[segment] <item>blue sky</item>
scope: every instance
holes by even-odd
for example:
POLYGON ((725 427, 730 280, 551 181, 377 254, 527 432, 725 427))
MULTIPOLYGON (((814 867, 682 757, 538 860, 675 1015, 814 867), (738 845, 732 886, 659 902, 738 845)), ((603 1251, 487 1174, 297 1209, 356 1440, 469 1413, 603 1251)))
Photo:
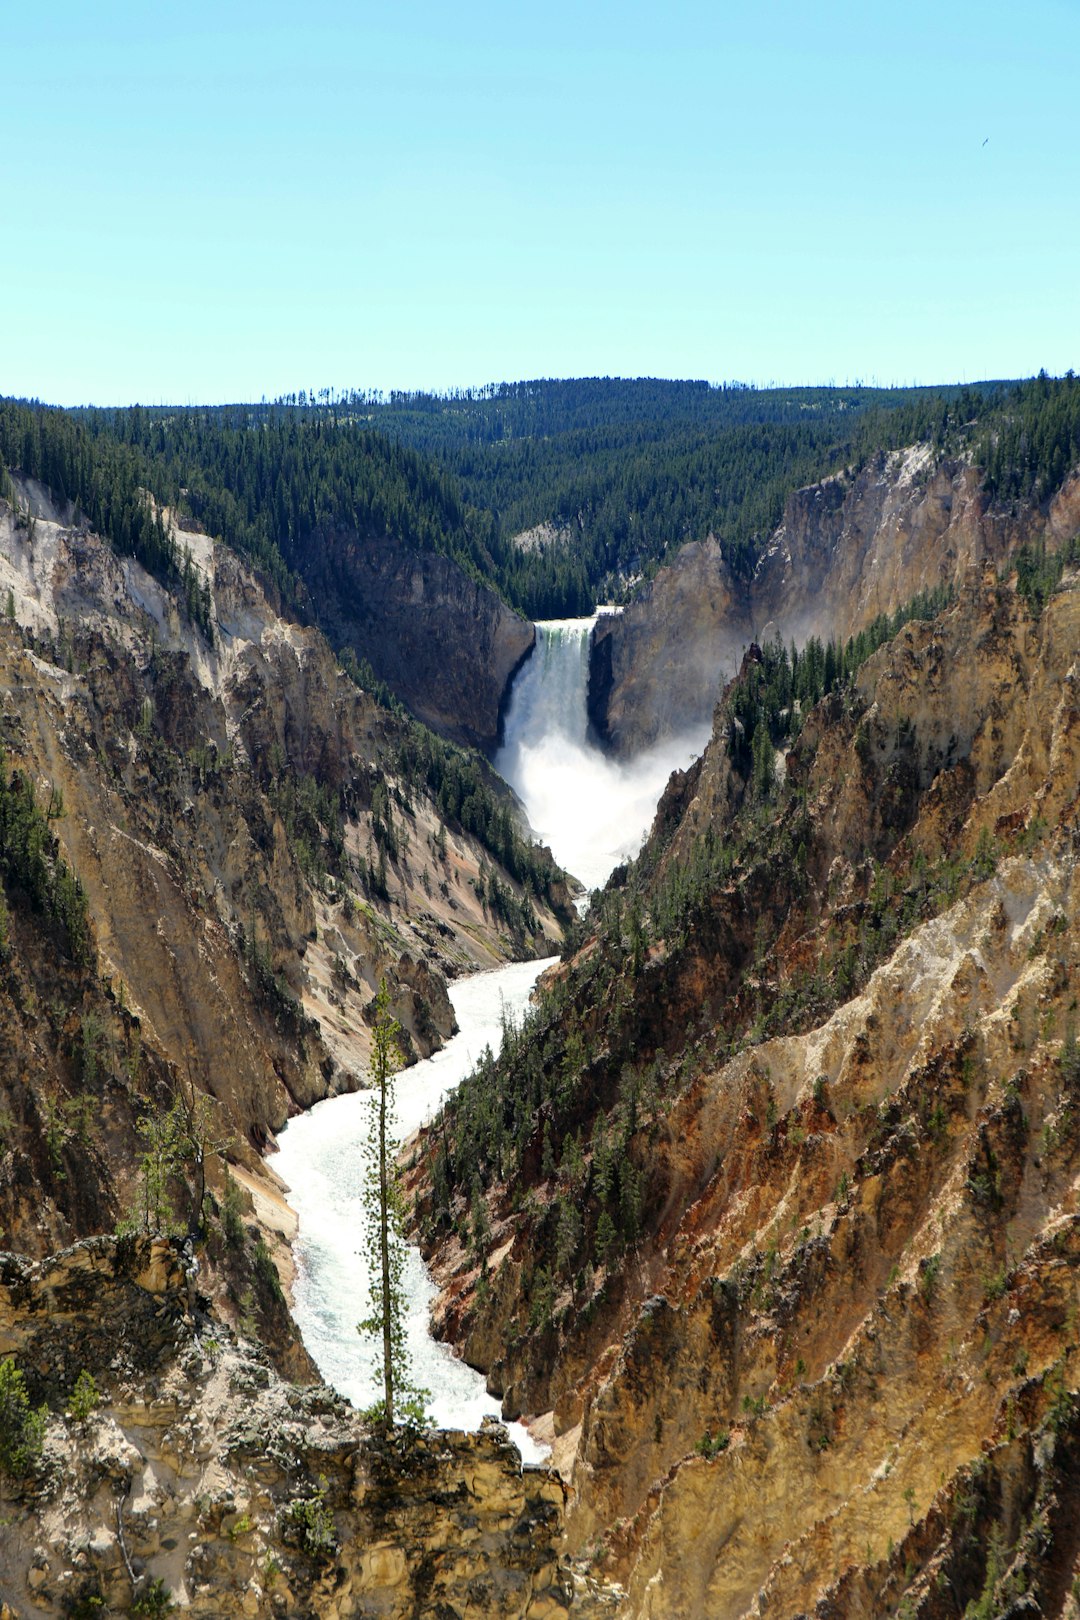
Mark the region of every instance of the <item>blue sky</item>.
POLYGON ((134 3, 57 0, 5 9, 0 135, 3 193, 1 390, 65 403, 252 399, 300 387, 444 387, 543 375, 652 375, 791 382, 951 380, 1080 367, 1080 141, 1075 118, 1080 32, 1078 0, 903 6, 712 1, 407 4, 134 3))

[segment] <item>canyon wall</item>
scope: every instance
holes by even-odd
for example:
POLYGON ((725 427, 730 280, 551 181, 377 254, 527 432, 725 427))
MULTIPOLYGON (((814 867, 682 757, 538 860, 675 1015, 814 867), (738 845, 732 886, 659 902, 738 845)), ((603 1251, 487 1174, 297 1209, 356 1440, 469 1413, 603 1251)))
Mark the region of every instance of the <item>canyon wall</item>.
POLYGON ((628 1617, 920 1614, 1076 1613, 1080 1528, 1075 1484, 1080 1442, 1080 1064, 1076 1040, 1080 952, 1080 576, 1073 572, 1039 615, 988 567, 933 623, 911 623, 808 716, 770 797, 758 798, 733 763, 728 695, 701 763, 673 780, 639 864, 606 895, 577 956, 555 972, 534 1024, 510 1057, 515 1075, 531 1076, 535 1044, 553 1081, 519 1150, 502 1149, 489 1183, 486 1242, 433 1235, 443 1329, 482 1367, 509 1411, 549 1409, 556 1456, 573 1484, 569 1544, 626 1589, 618 1611, 628 1617))
POLYGON ((323 626, 335 645, 367 658, 375 671, 415 715, 449 738, 490 753, 498 743, 501 705, 510 680, 534 644, 533 625, 513 612, 492 588, 469 577, 454 561, 435 552, 412 551, 386 540, 332 531, 321 534, 304 569, 323 626))
POLYGON ((1052 548, 1080 532, 1080 474, 1068 480, 1046 510, 996 508, 982 492, 980 471, 959 461, 936 458, 926 445, 874 457, 860 472, 840 474, 794 493, 749 582, 735 580, 715 539, 684 546, 621 615, 600 620, 594 638, 590 683, 590 714, 598 734, 618 753, 632 756, 660 737, 707 723, 724 681, 734 674, 746 645, 776 636, 801 646, 812 636, 842 641, 926 591, 959 584, 969 570, 1002 563, 1023 542, 1045 539, 1052 548))

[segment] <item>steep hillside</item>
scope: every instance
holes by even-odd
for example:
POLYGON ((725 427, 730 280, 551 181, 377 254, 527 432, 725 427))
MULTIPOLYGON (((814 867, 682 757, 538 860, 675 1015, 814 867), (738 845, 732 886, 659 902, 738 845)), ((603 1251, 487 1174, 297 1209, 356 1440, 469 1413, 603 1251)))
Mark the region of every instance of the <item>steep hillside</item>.
POLYGON ((533 647, 536 632, 489 587, 464 572, 455 561, 436 552, 406 549, 385 538, 358 535, 355 531, 324 529, 312 541, 299 565, 318 610, 319 619, 333 645, 367 659, 382 681, 426 724, 459 743, 491 752, 499 739, 502 707, 514 674, 533 647))
POLYGON ((785 753, 748 758, 739 717, 760 701, 760 665, 752 657, 724 696, 703 761, 671 783, 640 861, 613 880, 525 1030, 457 1094, 429 1145, 419 1186, 426 1239, 442 1280, 441 1321, 512 1411, 549 1409, 557 1456, 574 1484, 570 1544, 626 1584, 625 1615, 812 1613, 824 1615, 1002 1613, 1026 1591, 1043 1614, 1073 1614, 1080 1561, 1075 1490, 1080 1414, 1077 1008, 1080 932, 1076 871, 1080 782, 1080 580, 1070 572, 1048 602, 976 568, 935 621, 911 621, 807 713, 785 753))
MULTIPOLYGON (((261 1156, 291 1111, 360 1081, 368 1059, 367 1004, 384 976, 410 1051, 427 1055, 454 1029, 445 977, 548 946, 560 926, 548 903, 568 904, 549 859, 522 843, 507 803, 487 787, 483 768, 382 707, 341 671, 322 636, 279 617, 250 572, 225 548, 194 531, 174 528, 173 541, 207 606, 207 629, 192 623, 179 600, 132 558, 119 556, 37 484, 23 480, 0 509, 0 741, 7 817, 0 856, 6 893, 0 1113, 4 1123, 0 1178, 6 1242, 34 1254, 111 1226, 128 1212, 147 1222, 138 1168, 149 1138, 179 1108, 203 1112, 203 1146, 187 1146, 223 1197, 218 1143, 249 1180, 261 1211, 276 1208, 275 1176, 261 1156), (75 944, 45 893, 54 871, 70 873, 86 919, 75 944)), ((203 1223, 174 1174, 175 1221, 203 1223)))

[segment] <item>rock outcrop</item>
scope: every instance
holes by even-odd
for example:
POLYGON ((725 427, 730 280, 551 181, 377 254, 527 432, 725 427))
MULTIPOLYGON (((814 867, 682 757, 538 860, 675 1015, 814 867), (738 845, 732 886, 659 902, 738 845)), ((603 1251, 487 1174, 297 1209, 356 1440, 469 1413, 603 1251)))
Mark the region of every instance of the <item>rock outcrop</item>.
POLYGON ((986 498, 978 469, 955 460, 936 459, 927 445, 876 457, 857 474, 842 473, 793 494, 750 582, 735 580, 715 539, 684 546, 621 616, 601 619, 595 631, 590 674, 590 714, 599 735, 619 754, 634 755, 660 738, 707 722, 724 680, 733 675, 747 644, 777 636, 801 645, 812 636, 842 641, 926 591, 959 584, 973 570, 1000 565, 1023 542, 1045 539, 1051 550, 1080 531, 1080 474, 1073 474, 1046 509, 1000 509, 986 498))
POLYGON ((599 739, 622 754, 636 754, 658 740, 700 729, 711 713, 724 674, 732 671, 752 635, 752 622, 744 591, 732 576, 715 538, 685 545, 620 615, 603 615, 596 624, 590 656, 589 717, 599 739))
MULTIPOLYGON (((451 1614, 506 1620, 565 1620, 575 1594, 559 1553, 565 1490, 555 1473, 521 1466, 516 1450, 496 1424, 474 1434, 440 1431, 386 1439, 368 1431, 345 1401, 323 1386, 299 1390, 280 1381, 262 1353, 206 1313, 189 1260, 175 1242, 101 1238, 34 1262, 0 1254, 0 1358, 12 1357, 32 1402, 45 1402, 48 1422, 40 1459, 0 1481, 6 1498, 0 1537, 0 1612, 18 1617, 168 1612, 170 1602, 191 1616, 347 1620, 451 1614)), ((595 1612, 583 1601, 573 1613, 595 1612)))

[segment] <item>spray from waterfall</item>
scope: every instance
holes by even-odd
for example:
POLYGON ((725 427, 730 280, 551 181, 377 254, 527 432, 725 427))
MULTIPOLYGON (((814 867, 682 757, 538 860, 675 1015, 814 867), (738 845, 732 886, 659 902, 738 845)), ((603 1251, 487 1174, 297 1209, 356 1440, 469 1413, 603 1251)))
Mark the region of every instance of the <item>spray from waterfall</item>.
POLYGON ((589 738, 587 699, 590 636, 596 618, 537 622, 537 645, 514 682, 505 724, 504 741, 493 765, 520 796, 536 837, 550 846, 557 860, 590 889, 601 886, 615 866, 637 853, 650 826, 656 805, 672 770, 685 767, 703 749, 709 730, 666 740, 629 761, 607 757, 589 738))

